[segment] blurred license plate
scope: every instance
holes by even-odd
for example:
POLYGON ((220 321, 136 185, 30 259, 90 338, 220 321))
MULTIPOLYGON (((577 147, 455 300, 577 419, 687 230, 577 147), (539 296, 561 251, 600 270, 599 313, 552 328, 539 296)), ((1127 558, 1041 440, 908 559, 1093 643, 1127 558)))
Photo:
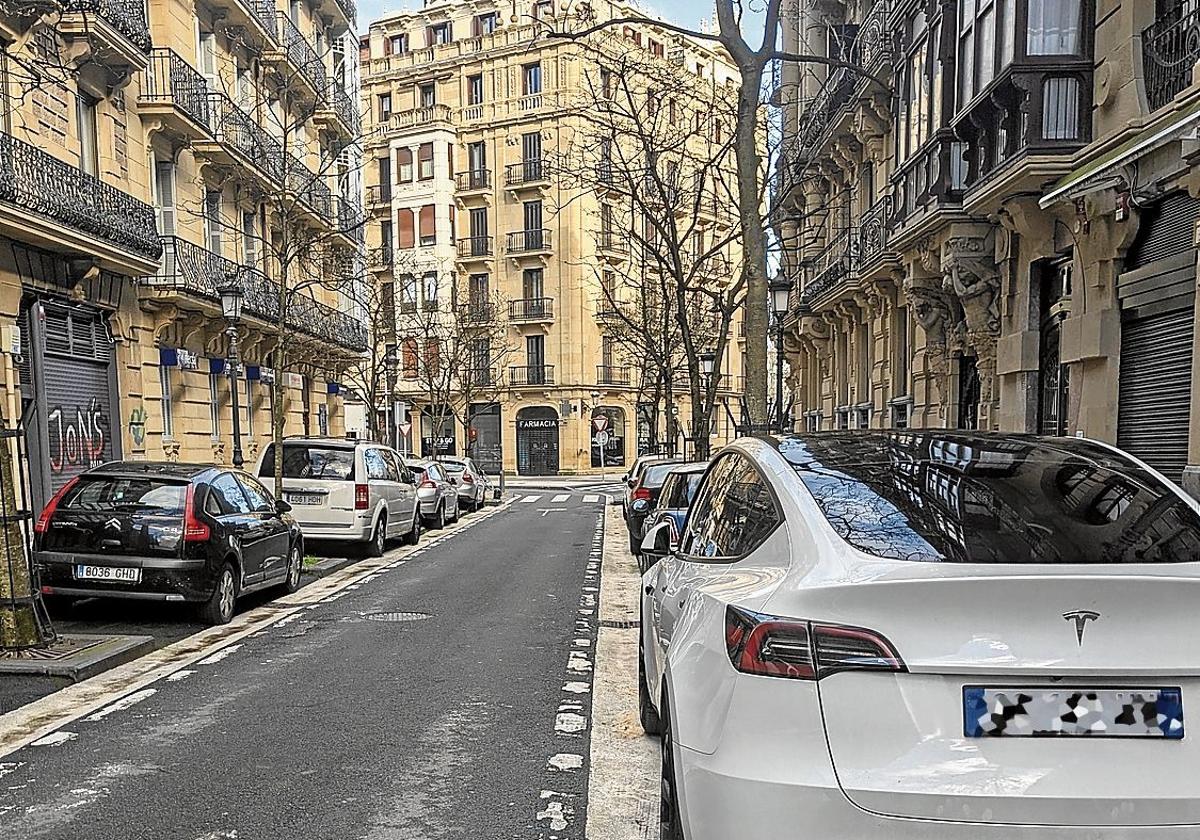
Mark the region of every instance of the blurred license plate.
POLYGON ((288 494, 288 500, 291 504, 306 505, 320 505, 323 501, 323 496, 319 494, 288 494))
POLYGON ((1177 740, 1184 738, 1182 694, 1180 688, 1134 689, 1012 688, 992 689, 977 687, 964 687, 965 735, 970 738, 1003 737, 1049 737, 1066 736, 1158 738, 1177 740))
POLYGON ((139 583, 141 576, 141 569, 126 567, 105 567, 84 565, 80 564, 75 566, 75 578, 81 580, 109 581, 127 583, 139 583))

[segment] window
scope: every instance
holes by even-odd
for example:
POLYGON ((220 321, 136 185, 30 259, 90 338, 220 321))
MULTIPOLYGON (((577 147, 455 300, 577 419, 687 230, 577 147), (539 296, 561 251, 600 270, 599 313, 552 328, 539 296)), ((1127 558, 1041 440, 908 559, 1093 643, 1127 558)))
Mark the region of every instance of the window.
POLYGON ((550 19, 554 16, 552 0, 536 0, 533 9, 535 19, 541 21, 550 19))
POLYGON ((275 504, 272 496, 261 483, 247 475, 237 475, 237 480, 248 500, 254 512, 274 512, 275 504))
POLYGON ((530 268, 523 271, 522 282, 523 298, 527 301, 544 298, 544 270, 540 268, 530 268))
POLYGON ((417 280, 414 275, 408 274, 401 277, 401 298, 400 305, 402 313, 409 314, 416 312, 418 295, 417 280))
POLYGON ((467 146, 468 170, 470 177, 470 187, 487 187, 486 178, 486 172, 488 168, 485 142, 472 142, 467 146))
POLYGON ((438 306, 438 299, 439 281, 437 272, 427 272, 422 275, 423 297, 426 310, 431 311, 436 311, 438 306))
POLYGON ((387 47, 387 54, 402 55, 409 53, 409 38, 407 34, 397 34, 389 37, 386 43, 387 47))
POLYGON ((1080 0, 1028 0, 1027 51, 1028 55, 1074 55, 1079 53, 1080 47, 1081 7, 1080 0))
POLYGON ((608 67, 600 67, 600 82, 601 92, 604 99, 612 99, 614 92, 614 74, 608 67))
POLYGON ((175 184, 175 165, 173 161, 161 161, 155 160, 155 195, 156 211, 159 233, 164 236, 174 236, 176 231, 175 184))
POLYGON ((476 16, 473 21, 473 36, 478 37, 495 33, 499 22, 499 13, 492 12, 476 16))
POLYGON ((213 190, 206 190, 204 201, 204 211, 205 233, 208 249, 219 256, 222 252, 222 228, 220 216, 221 202, 221 192, 213 190))
POLYGON ((522 148, 523 178, 527 182, 542 180, 544 176, 543 169, 543 153, 542 136, 540 132, 530 132, 522 134, 522 148))
POLYGON ((379 190, 379 200, 384 202, 392 200, 392 189, 391 158, 386 154, 377 158, 377 167, 379 190))
POLYGON ((490 276, 486 273, 470 275, 468 288, 469 302, 472 310, 478 311, 487 306, 491 299, 490 290, 490 276))
POLYGON ((380 227, 380 248, 383 259, 383 265, 391 265, 393 258, 393 232, 391 220, 382 220, 380 227))
POLYGON ((431 108, 437 104, 436 93, 436 85, 432 82, 419 85, 418 90, 418 99, 421 108, 431 108))
POLYGON ((78 93, 76 98, 77 114, 77 121, 80 139, 80 168, 86 173, 95 177, 99 176, 97 121, 97 100, 83 93, 78 93))
POLYGON ((173 365, 160 364, 161 411, 163 422, 163 439, 170 439, 174 438, 173 415, 173 390, 172 375, 173 365))
POLYGON ((663 44, 653 39, 649 39, 648 44, 648 48, 651 54, 656 57, 661 58, 665 57, 665 49, 663 44))
POLYGON ((482 104, 484 100, 484 83, 482 74, 476 74, 467 77, 467 104, 473 106, 482 104))
POLYGON ((220 424, 219 393, 219 381, 223 374, 216 371, 211 371, 209 376, 210 396, 210 433, 213 440, 220 440, 221 436, 220 424))
POLYGON ((389 122, 392 111, 392 98, 390 93, 384 93, 377 96, 378 105, 379 121, 383 123, 389 122))
POLYGON ((209 513, 217 515, 244 514, 252 512, 252 507, 241 486, 231 473, 224 473, 215 478, 210 485, 206 509, 209 513), (208 502, 215 503, 217 510, 213 511, 209 506, 208 502))
POLYGON ((401 148, 396 150, 395 156, 396 166, 396 178, 397 182, 402 184, 411 183, 414 177, 413 158, 413 154, 411 148, 401 148))
POLYGON ((241 215, 242 222, 243 260, 245 265, 251 267, 258 267, 258 236, 256 228, 256 213, 252 211, 243 211, 241 215))
POLYGON ((434 205, 426 205, 421 208, 419 212, 419 241, 421 246, 426 247, 435 245, 437 240, 436 231, 436 209, 434 205))
POLYGON ((403 375, 405 379, 415 379, 418 375, 418 344, 416 339, 409 338, 404 340, 402 347, 402 363, 403 375))
POLYGON ((414 210, 407 208, 403 208, 398 211, 398 236, 397 245, 399 249, 405 250, 414 248, 416 243, 415 236, 415 225, 414 210))
POLYGON ((906 305, 895 309, 895 331, 894 336, 895 344, 894 357, 896 362, 893 368, 893 394, 898 396, 909 395, 909 358, 910 352, 909 329, 909 313, 906 305))
POLYGON ((478 242, 481 247, 486 246, 486 241, 479 240, 485 240, 488 235, 489 226, 488 223, 488 209, 484 207, 482 208, 472 208, 469 212, 469 233, 474 245, 478 242))
POLYGON ((420 144, 418 151, 418 178, 422 181, 434 179, 434 145, 431 143, 420 144))
POLYGON ((523 95, 527 96, 537 94, 542 92, 542 68, 540 63, 533 63, 522 66, 523 95))
POLYGON ((363 460, 366 471, 366 476, 368 480, 386 480, 388 475, 387 463, 382 450, 373 448, 363 449, 363 460))
POLYGON ((198 59, 199 69, 207 84, 209 89, 213 91, 221 91, 222 87, 217 70, 216 55, 216 41, 215 34, 211 32, 200 32, 198 40, 198 59))
POLYGON ((435 338, 430 338, 425 340, 424 347, 424 362, 428 377, 435 377, 440 373, 440 340, 435 338))
POLYGON ((681 543, 681 552, 690 559, 701 561, 732 561, 744 556, 759 546, 770 534, 781 519, 767 486, 755 468, 740 455, 726 455, 717 460, 700 489, 688 517, 686 532, 681 543))
POLYGON ((1042 130, 1043 140, 1076 140, 1080 138, 1079 100, 1080 94, 1080 84, 1078 78, 1068 77, 1066 78, 1047 78, 1043 83, 1043 123, 1042 130))
POLYGON ((544 384, 545 362, 545 336, 541 335, 526 336, 526 359, 528 384, 544 384))
POLYGON ((432 47, 438 45, 443 45, 448 44, 453 40, 452 35, 452 26, 450 22, 441 23, 430 25, 427 30, 427 46, 432 47))

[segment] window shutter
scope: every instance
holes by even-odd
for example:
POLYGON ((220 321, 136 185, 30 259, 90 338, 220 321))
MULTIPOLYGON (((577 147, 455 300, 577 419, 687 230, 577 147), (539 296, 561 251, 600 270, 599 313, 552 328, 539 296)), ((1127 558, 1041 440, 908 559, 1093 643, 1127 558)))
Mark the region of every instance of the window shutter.
POLYGON ((400 183, 406 183, 412 181, 413 169, 413 156, 411 148, 401 148, 396 151, 395 157, 396 161, 397 178, 400 183))
POLYGON ((414 215, 412 209, 400 209, 398 219, 399 223, 398 230, 398 247, 402 249, 410 249, 415 247, 414 215))
POLYGON ((420 210, 419 230, 422 241, 427 241, 436 237, 436 209, 434 205, 425 205, 420 210))

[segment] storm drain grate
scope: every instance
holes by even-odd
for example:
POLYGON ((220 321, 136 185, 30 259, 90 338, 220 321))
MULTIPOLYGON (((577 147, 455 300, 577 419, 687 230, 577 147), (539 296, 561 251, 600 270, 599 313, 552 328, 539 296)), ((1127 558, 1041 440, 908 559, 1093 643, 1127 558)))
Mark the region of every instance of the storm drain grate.
POLYGON ((631 629, 639 627, 640 623, 638 620, 622 620, 602 619, 599 623, 601 627, 613 629, 631 629))
POLYGON ((424 620, 432 617, 428 614, 417 612, 378 612, 374 613, 365 613, 360 616, 366 620, 384 622, 411 622, 424 620))

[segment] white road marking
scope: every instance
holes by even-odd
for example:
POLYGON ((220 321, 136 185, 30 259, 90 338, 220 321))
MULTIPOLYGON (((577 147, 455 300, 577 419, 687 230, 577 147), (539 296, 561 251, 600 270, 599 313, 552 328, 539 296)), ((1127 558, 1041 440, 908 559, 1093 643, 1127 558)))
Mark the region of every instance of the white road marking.
POLYGON ((533 503, 538 501, 543 497, 539 496, 526 496, 519 500, 523 503, 533 503))
POLYGON ((210 665, 218 663, 234 653, 243 646, 240 644, 234 644, 226 647, 197 662, 196 665, 210 665))
POLYGON ((547 514, 555 512, 564 512, 567 510, 564 508, 551 508, 547 509, 540 509, 540 513, 542 517, 545 517, 547 514))
MULTIPOLYGON (((537 821, 547 820, 552 831, 561 831, 566 829, 569 823, 564 812, 564 803, 560 801, 548 801, 545 808, 537 812, 536 817, 537 821)), ((558 795, 552 791, 542 791, 541 797, 544 801, 558 795)))
POLYGON ((583 501, 586 503, 595 503, 600 501, 600 496, 595 494, 584 495, 583 501))
POLYGON ((591 689, 588 683, 579 681, 569 681, 563 687, 562 691, 578 694, 584 694, 589 693, 591 689))
POLYGON ((86 717, 85 720, 91 722, 99 721, 115 713, 129 708, 157 693, 157 689, 147 688, 129 695, 86 717))
POLYGON ((551 503, 556 503, 554 504, 562 503, 567 501, 571 498, 570 494, 560 494, 555 496, 551 499, 551 503))
POLYGON ((176 682, 185 679, 196 672, 193 670, 183 669, 172 674, 166 677, 166 682, 176 682))
POLYGON ((563 772, 568 772, 581 769, 583 765, 583 756, 578 754, 559 753, 551 757, 548 762, 548 765, 551 769, 563 772))
POLYGON ((73 740, 78 737, 76 733, 62 730, 51 733, 31 743, 32 746, 57 746, 63 743, 73 740))

